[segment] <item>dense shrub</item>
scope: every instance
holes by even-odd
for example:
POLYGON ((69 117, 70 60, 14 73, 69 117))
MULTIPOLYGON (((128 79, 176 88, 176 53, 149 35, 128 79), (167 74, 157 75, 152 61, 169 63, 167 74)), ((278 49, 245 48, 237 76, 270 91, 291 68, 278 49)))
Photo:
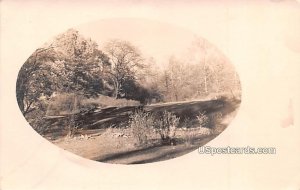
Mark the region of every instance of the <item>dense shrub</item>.
POLYGON ((80 112, 81 102, 83 98, 83 97, 72 93, 70 94, 66 93, 62 93, 58 95, 55 95, 57 96, 51 98, 47 111, 46 115, 50 116, 65 115, 71 114, 78 113, 80 112))

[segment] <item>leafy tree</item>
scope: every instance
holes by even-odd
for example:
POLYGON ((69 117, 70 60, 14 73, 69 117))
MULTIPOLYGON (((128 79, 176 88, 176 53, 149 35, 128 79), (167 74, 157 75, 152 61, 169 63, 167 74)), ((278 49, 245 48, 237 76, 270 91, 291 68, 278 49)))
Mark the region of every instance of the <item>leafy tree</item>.
POLYGON ((95 96, 103 91, 104 86, 103 81, 106 71, 109 67, 109 59, 103 52, 98 49, 98 45, 90 39, 88 40, 82 37, 76 30, 71 29, 66 32, 60 35, 55 39, 54 43, 58 48, 54 49, 60 54, 63 55, 64 59, 58 66, 58 70, 60 70, 62 79, 62 83, 60 86, 60 90, 66 92, 72 92, 80 94, 86 96, 95 96))
MULTIPOLYGON (((50 44, 46 44, 41 48, 37 49, 27 60, 19 71, 16 88, 18 104, 23 114, 32 125, 41 125, 43 121, 36 122, 37 119, 33 119, 33 117, 42 120, 47 112, 49 99, 57 92, 62 93, 76 94, 73 103, 75 105, 80 101, 76 98, 81 95, 86 96, 97 96, 98 94, 103 92, 105 87, 103 82, 104 74, 109 67, 109 59, 103 52, 99 50, 97 44, 91 40, 83 38, 76 30, 70 29, 53 40, 50 44)), ((71 116, 69 128, 73 128, 77 124, 72 124, 75 120, 71 116)), ((39 126, 34 126, 32 127, 36 128, 39 126)))
POLYGON ((56 61, 57 59, 53 50, 53 46, 51 45, 48 47, 40 48, 36 50, 22 66, 18 75, 16 86, 17 99, 21 112, 25 115, 30 112, 34 109, 34 103, 37 102, 40 97, 44 96, 51 95, 53 88, 52 83, 57 73, 51 70, 51 67, 49 63, 56 61), (52 78, 52 80, 48 79, 52 78))

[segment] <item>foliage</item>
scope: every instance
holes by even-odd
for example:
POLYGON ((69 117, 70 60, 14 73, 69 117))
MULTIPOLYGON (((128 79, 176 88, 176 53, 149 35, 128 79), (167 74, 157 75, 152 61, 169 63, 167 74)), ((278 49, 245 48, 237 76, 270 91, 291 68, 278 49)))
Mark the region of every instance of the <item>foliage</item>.
POLYGON ((45 134, 45 133, 49 128, 49 126, 47 120, 46 121, 45 116, 47 108, 47 102, 45 101, 41 101, 37 106, 36 104, 37 109, 35 109, 32 111, 28 113, 28 118, 30 118, 28 121, 35 131, 36 131, 41 134, 45 134))
POLYGON ((79 119, 79 115, 73 114, 69 115, 68 114, 67 119, 65 124, 65 128, 67 129, 67 136, 65 137, 69 138, 72 138, 76 133, 81 126, 82 124, 81 120, 79 119))
POLYGON ((164 111, 159 119, 156 119, 155 127, 156 131, 160 136, 161 140, 163 144, 171 144, 174 142, 175 132, 179 124, 179 117, 178 117, 170 112, 164 111))
POLYGON ((199 127, 209 127, 208 125, 210 124, 209 119, 209 118, 206 114, 205 112, 201 112, 196 116, 199 124, 199 127))
POLYGON ((60 93, 62 94, 58 94, 50 99, 46 115, 49 116, 69 115, 72 114, 81 112, 80 111, 81 106, 82 108, 81 102, 84 97, 82 96, 78 96, 77 94, 71 93, 72 94, 66 93, 60 93))
POLYGON ((148 142, 148 138, 153 132, 153 128, 155 124, 155 119, 152 114, 145 112, 142 110, 138 110, 130 116, 129 124, 128 125, 131 130, 132 135, 136 141, 136 145, 139 146, 143 146, 147 144, 148 142))
POLYGON ((64 92, 80 94, 86 96, 95 96, 104 89, 102 74, 109 65, 108 58, 101 51, 97 49, 97 44, 80 36, 76 30, 68 30, 67 32, 58 36, 54 41, 35 51, 24 64, 20 70, 17 82, 17 98, 20 109, 24 115, 33 110, 40 98, 49 99, 53 92, 64 92))
POLYGON ((111 64, 111 68, 108 72, 111 79, 113 83, 115 92, 114 93, 114 98, 127 97, 128 92, 124 86, 131 82, 137 80, 136 75, 137 69, 143 68, 143 62, 142 56, 138 49, 129 42, 127 41, 115 40, 117 39, 107 42, 104 49, 110 59, 111 64))
MULTIPOLYGON (((219 95, 225 95, 233 100, 240 101, 240 85, 237 74, 224 56, 215 48, 204 40, 196 39, 185 54, 171 56, 165 68, 160 71, 153 57, 148 59, 144 58, 140 50, 128 41, 115 39, 108 41, 101 50, 96 42, 79 34, 76 30, 70 29, 35 51, 26 61, 20 69, 16 85, 16 92, 18 104, 23 114, 35 128, 42 131, 46 129, 42 123, 45 115, 69 115, 69 121, 68 125, 70 136, 79 125, 76 113, 87 112, 98 107, 117 106, 136 106, 144 104, 205 98, 215 99, 212 97, 223 98, 219 95)), ((179 123, 179 119, 173 113, 165 112, 160 116, 135 113, 140 116, 132 116, 130 124, 135 128, 143 123, 147 126, 152 126, 160 137, 162 142, 169 142, 174 136, 175 130, 179 123)), ((197 116, 200 125, 208 125, 206 115, 201 113, 197 116)))
POLYGON ((159 90, 163 96, 165 101, 179 101, 204 98, 213 93, 217 94, 220 93, 227 94, 240 91, 240 85, 237 74, 232 66, 226 58, 214 47, 203 39, 195 39, 187 53, 179 56, 174 54, 169 60, 166 70, 160 75, 159 80, 160 81, 159 90))
POLYGON ((226 126, 222 125, 221 120, 222 122, 223 116, 224 115, 220 112, 219 112, 215 113, 215 114, 211 116, 210 120, 211 120, 212 129, 212 133, 215 134, 219 134, 224 130, 226 126))
POLYGON ((60 35, 54 40, 55 48, 56 52, 63 57, 60 61, 54 64, 53 66, 59 73, 61 77, 59 88, 60 91, 72 93, 73 92, 79 93, 85 96, 95 96, 103 91, 104 87, 103 81, 104 73, 109 66, 109 61, 107 56, 99 50, 97 44, 90 39, 86 39, 81 36, 76 30, 71 29, 66 32, 60 35))
POLYGON ((226 127, 221 124, 223 118, 223 114, 220 112, 215 113, 210 115, 208 115, 204 112, 200 112, 197 118, 199 125, 200 129, 201 127, 201 132, 204 133, 214 134, 218 134, 222 132, 225 128, 226 127))
POLYGON ((155 115, 151 113, 148 113, 143 110, 139 110, 134 113, 130 115, 129 125, 128 125, 132 132, 132 136, 137 140, 136 144, 139 145, 146 145, 150 142, 148 138, 155 136, 155 134, 158 134, 160 138, 160 143, 170 145, 175 143, 174 136, 175 138, 175 131, 179 124, 179 118, 170 112, 164 111, 161 116, 155 115))
POLYGON ((35 102, 39 101, 40 97, 50 96, 54 88, 52 84, 55 82, 55 77, 58 74, 51 70, 51 65, 50 67, 49 62, 53 62, 57 59, 53 51, 53 47, 51 46, 45 48, 40 48, 36 50, 22 66, 18 75, 16 86, 17 101, 22 112, 25 115, 34 110, 36 106, 35 102))
POLYGON ((81 95, 79 95, 72 93, 71 94, 67 93, 60 93, 50 99, 48 104, 46 116, 51 116, 66 115, 73 114, 83 112, 84 112, 95 109, 96 108, 115 107, 134 106, 139 106, 140 104, 138 101, 125 99, 117 99, 110 97, 101 95, 96 98, 87 98, 81 95))
POLYGON ((95 106, 101 108, 110 107, 116 107, 133 106, 139 106, 140 104, 140 102, 135 100, 125 99, 116 99, 112 97, 101 95, 97 96, 99 97, 93 98, 83 99, 81 103, 83 104, 81 105, 97 105, 95 106))

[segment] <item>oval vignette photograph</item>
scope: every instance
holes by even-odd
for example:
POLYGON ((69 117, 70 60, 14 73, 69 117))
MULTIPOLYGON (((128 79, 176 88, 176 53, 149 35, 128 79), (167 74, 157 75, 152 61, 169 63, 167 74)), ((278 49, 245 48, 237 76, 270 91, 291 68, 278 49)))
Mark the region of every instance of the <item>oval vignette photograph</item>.
POLYGON ((51 38, 34 51, 20 68, 16 84, 16 97, 21 112, 32 128, 44 138, 63 149, 85 158, 100 162, 118 164, 142 164, 167 160, 181 156, 196 150, 221 134, 235 117, 241 102, 241 86, 238 74, 228 58, 215 46, 205 39, 205 36, 198 36, 183 28, 160 22, 143 19, 105 19, 71 28, 51 38))

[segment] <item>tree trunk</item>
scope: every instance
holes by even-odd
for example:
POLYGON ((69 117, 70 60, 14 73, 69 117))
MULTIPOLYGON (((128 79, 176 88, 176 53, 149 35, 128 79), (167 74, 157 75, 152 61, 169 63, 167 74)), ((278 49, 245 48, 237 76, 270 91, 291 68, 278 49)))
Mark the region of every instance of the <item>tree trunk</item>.
POLYGON ((204 78, 204 89, 206 95, 208 93, 207 82, 207 78, 206 73, 205 71, 204 78))
MULTIPOLYGON (((26 90, 24 86, 24 79, 25 81, 24 77, 23 79, 21 73, 20 75, 19 73, 17 82, 16 87, 16 92, 17 102, 22 113, 23 115, 25 111, 24 99, 25 97, 25 90, 26 90)), ((20 72, 22 72, 21 70, 20 72)))
POLYGON ((119 82, 116 81, 114 82, 115 90, 114 94, 115 92, 114 97, 115 98, 117 99, 119 96, 120 90, 120 86, 121 86, 119 82))
POLYGON ((115 85, 115 91, 114 98, 117 99, 118 97, 119 92, 118 85, 115 85))

